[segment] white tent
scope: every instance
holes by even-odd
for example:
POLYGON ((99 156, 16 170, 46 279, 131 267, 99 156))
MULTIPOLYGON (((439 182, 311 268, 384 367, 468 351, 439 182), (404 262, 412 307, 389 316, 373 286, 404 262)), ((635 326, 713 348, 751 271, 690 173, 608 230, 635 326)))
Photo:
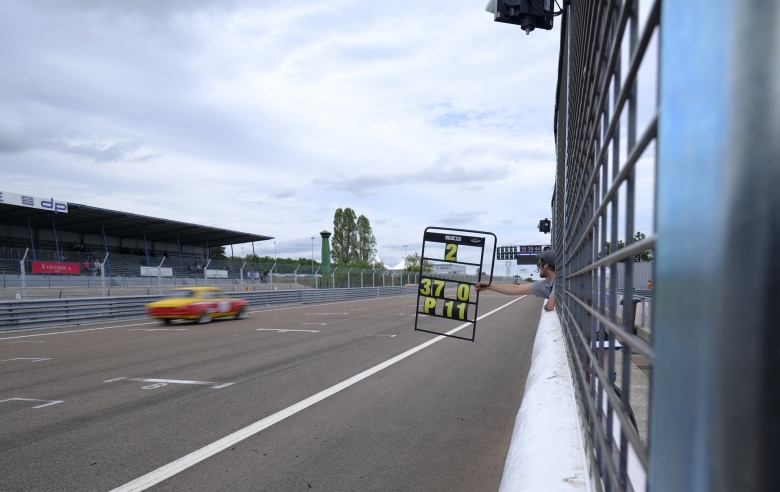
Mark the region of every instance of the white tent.
POLYGON ((387 269, 390 270, 404 270, 405 268, 405 261, 402 260, 400 263, 393 267, 387 269))

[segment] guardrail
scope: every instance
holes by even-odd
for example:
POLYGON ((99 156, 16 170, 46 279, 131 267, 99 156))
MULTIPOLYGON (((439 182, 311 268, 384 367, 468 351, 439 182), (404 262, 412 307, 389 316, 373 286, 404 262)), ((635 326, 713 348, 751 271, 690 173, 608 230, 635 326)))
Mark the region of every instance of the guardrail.
MULTIPOLYGON (((144 296, 112 297, 106 298, 102 297, 44 300, 0 302, 0 331, 47 326, 61 326, 141 317, 145 315, 144 304, 163 298, 157 294, 144 296)), ((227 293, 229 297, 246 299, 251 307, 298 304, 308 304, 414 294, 417 286, 388 287, 316 290, 297 290, 227 293)))

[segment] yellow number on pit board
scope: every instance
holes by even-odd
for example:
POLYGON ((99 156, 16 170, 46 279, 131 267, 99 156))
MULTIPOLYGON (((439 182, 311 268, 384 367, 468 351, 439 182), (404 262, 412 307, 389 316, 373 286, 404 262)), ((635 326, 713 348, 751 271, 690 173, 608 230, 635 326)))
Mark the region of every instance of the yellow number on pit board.
POLYGON ((458 317, 461 321, 466 319, 466 312, 467 304, 465 303, 456 303, 456 309, 458 312, 458 317))
POLYGON ((452 318, 452 312, 454 301, 448 301, 444 303, 444 315, 447 317, 452 318))
POLYGON ((432 294, 436 297, 443 297, 443 292, 446 282, 443 280, 434 280, 433 283, 434 293, 432 294))
POLYGON ((420 284, 421 284, 420 289, 420 294, 424 296, 429 296, 431 292, 431 279, 427 278, 422 278, 420 284))
POLYGON ((444 256, 445 261, 450 261, 457 262, 457 255, 458 245, 454 243, 446 243, 445 248, 445 258, 444 256))
POLYGON ((470 288, 469 284, 466 284, 462 283, 458 285, 457 294, 457 296, 458 300, 463 301, 468 301, 469 299, 470 288))

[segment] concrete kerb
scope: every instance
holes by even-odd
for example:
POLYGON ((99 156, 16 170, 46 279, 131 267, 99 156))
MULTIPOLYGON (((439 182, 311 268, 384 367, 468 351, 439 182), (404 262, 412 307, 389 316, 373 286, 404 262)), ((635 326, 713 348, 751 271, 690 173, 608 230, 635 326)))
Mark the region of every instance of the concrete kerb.
POLYGON ((524 396, 517 416, 499 492, 551 492, 592 491, 592 481, 588 471, 578 410, 562 331, 556 313, 543 310, 535 339, 530 370, 527 378, 524 396))

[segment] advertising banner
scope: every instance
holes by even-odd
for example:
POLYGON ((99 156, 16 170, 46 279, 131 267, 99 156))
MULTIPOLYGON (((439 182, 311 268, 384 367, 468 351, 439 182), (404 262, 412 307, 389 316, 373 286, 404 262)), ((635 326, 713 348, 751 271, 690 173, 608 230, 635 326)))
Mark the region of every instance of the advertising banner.
POLYGON ((228 271, 226 270, 218 270, 209 269, 205 270, 205 276, 208 278, 228 278, 228 271))
POLYGON ((68 211, 67 202, 50 198, 44 198, 17 194, 9 192, 0 191, 0 203, 39 209, 62 213, 67 213, 68 211))
MULTIPOLYGON (((158 277, 158 267, 141 266, 141 276, 147 276, 158 277)), ((168 267, 162 267, 164 268, 159 268, 160 272, 160 276, 165 277, 173 277, 173 273, 172 268, 168 267)))
POLYGON ((31 261, 32 273, 55 274, 69 274, 80 275, 80 263, 51 262, 35 261, 31 261))

